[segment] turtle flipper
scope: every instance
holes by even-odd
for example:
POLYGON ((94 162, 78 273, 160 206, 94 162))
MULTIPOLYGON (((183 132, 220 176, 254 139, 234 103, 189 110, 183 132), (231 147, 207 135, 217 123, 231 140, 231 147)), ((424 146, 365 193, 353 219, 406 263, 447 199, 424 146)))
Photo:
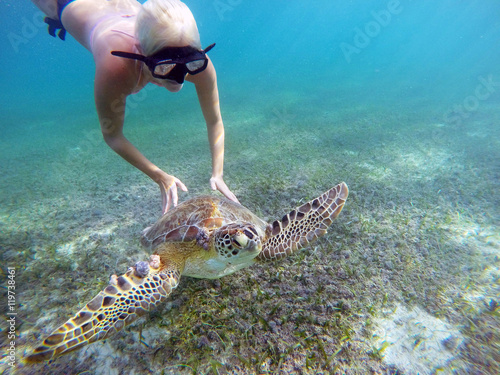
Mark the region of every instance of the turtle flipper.
POLYGON ((74 316, 56 330, 42 342, 42 344, 34 349, 33 353, 25 358, 27 363, 41 362, 46 360, 50 360, 70 352, 90 343, 107 338, 135 320, 158 304, 166 299, 171 292, 178 284, 182 270, 175 264, 168 265, 160 264, 159 255, 152 255, 150 262, 139 262, 120 277, 113 276, 109 285, 87 304, 74 316))
POLYGON ((326 234, 327 229, 335 218, 339 215, 348 196, 348 188, 346 184, 342 182, 321 195, 315 199, 297 208, 286 215, 280 220, 274 221, 271 226, 269 238, 264 242, 262 250, 257 259, 266 260, 272 260, 282 258, 307 245, 322 235, 326 234))

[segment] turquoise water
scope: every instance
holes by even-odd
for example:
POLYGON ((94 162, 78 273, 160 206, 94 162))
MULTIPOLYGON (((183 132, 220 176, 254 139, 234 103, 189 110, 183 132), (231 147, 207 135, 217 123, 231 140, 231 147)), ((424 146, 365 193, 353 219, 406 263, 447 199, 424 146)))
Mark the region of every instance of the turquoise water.
MULTIPOLYGON (((251 96, 272 94, 271 87, 294 90, 307 97, 328 91, 332 97, 345 96, 347 91, 360 103, 392 98, 409 100, 416 96, 423 98, 440 98, 434 102, 443 106, 459 103, 473 91, 478 83, 478 76, 498 75, 498 5, 495 1, 471 2, 442 1, 438 2, 373 2, 369 5, 356 1, 340 4, 325 1, 306 8, 300 1, 277 5, 266 2, 231 1, 233 5, 222 1, 189 4, 197 20, 203 45, 216 42, 217 46, 211 54, 217 68, 222 93, 243 92, 251 96), (402 90, 409 92, 405 95, 398 95, 402 90)), ((65 98, 65 108, 73 104, 74 108, 81 109, 82 105, 91 106, 93 66, 91 56, 70 37, 65 42, 49 37, 41 23, 39 14, 31 3, 16 3, 2 1, 2 23, 6 31, 2 35, 2 104, 13 111, 20 107, 22 111, 40 104, 40 97, 44 97, 44 104, 57 107, 61 98, 65 98)))
MULTIPOLYGON (((499 291, 500 69, 500 4, 496 1, 312 1, 214 0, 186 2, 196 17, 203 47, 217 42, 210 55, 217 71, 222 113, 226 132, 225 181, 244 205, 269 221, 344 180, 352 192, 338 223, 314 255, 304 255, 302 266, 292 257, 283 266, 293 274, 279 283, 296 282, 295 275, 324 273, 328 285, 345 285, 356 297, 329 288, 321 297, 325 305, 348 301, 352 308, 341 316, 357 344, 344 348, 344 335, 330 327, 322 344, 328 355, 305 361, 320 347, 285 329, 296 310, 310 310, 306 297, 280 303, 282 316, 292 316, 268 336, 259 317, 274 319, 268 312, 241 314, 241 324, 217 329, 224 346, 205 331, 195 331, 192 341, 176 355, 168 352, 160 366, 175 374, 184 362, 204 373, 213 369, 213 359, 235 373, 282 371, 295 374, 294 361, 303 372, 364 373, 371 370, 426 374, 442 367, 446 373, 495 373, 499 368, 499 291), (451 350, 445 344, 441 358, 417 350, 408 365, 395 361, 396 343, 387 347, 370 338, 376 330, 367 322, 394 312, 402 304, 418 308, 445 323, 458 345, 451 350), (237 341, 255 324, 254 341, 237 341), (197 345, 200 336, 212 342, 211 350, 197 345), (266 340, 276 345, 273 350, 261 347, 266 340), (189 355, 194 350, 199 359, 195 366, 189 355), (318 269, 317 260, 333 269, 318 269), (377 356, 374 346, 385 348, 377 356), (369 281, 378 280, 376 289, 369 281)), ((16 268, 20 318, 18 355, 42 332, 41 339, 69 314, 64 302, 76 283, 87 285, 70 303, 79 306, 97 293, 110 274, 123 272, 145 253, 138 245, 140 230, 160 217, 160 195, 155 184, 113 153, 102 140, 93 99, 93 59, 69 34, 64 42, 48 36, 39 11, 29 2, 0 1, 0 19, 5 31, 0 34, 0 136, 0 247, 3 273, 8 265, 16 268), (48 305, 50 321, 39 320, 48 305), (40 286, 33 295, 33 282, 40 286)), ((154 86, 130 98, 124 134, 154 163, 182 180, 190 190, 179 199, 209 193, 210 159, 205 127, 194 89, 189 83, 176 95, 154 86)), ((274 290, 271 281, 278 265, 270 263, 220 280, 233 291, 226 297, 209 281, 189 281, 177 290, 175 307, 161 309, 171 322, 164 342, 152 334, 150 344, 156 348, 188 342, 189 334, 175 329, 189 323, 188 312, 208 310, 202 290, 215 290, 211 297, 253 300, 245 294, 257 284, 266 292, 274 290)), ((91 371, 106 360, 98 356, 85 364, 68 355, 60 360, 56 372, 68 366, 91 371)), ((332 320, 333 312, 319 309, 307 323, 318 327, 317 319, 332 320)), ((144 370, 136 357, 130 356, 127 369, 144 370)), ((109 342, 105 348, 117 357, 122 347, 109 342)), ((159 325, 157 316, 147 327, 151 331, 159 325)), ((129 339, 137 329, 128 329, 129 339)))
MULTIPOLYGON (((215 1, 189 4, 198 22, 203 46, 216 41, 217 45, 210 55, 217 69, 222 107, 228 129, 239 124, 231 119, 233 111, 247 110, 250 115, 276 115, 293 106, 298 118, 314 116, 319 112, 327 113, 324 123, 333 128, 336 122, 327 116, 341 116, 346 112, 355 117, 358 110, 395 112, 448 125, 451 132, 480 116, 486 108, 494 107, 498 98, 499 52, 498 4, 494 1, 478 2, 374 2, 368 5, 361 2, 335 3, 324 1, 309 8, 296 1, 280 5, 242 1, 215 1)), ((91 56, 69 36, 65 42, 49 37, 41 23, 40 13, 29 3, 2 2, 2 23, 6 31, 2 36, 2 75, 0 95, 4 117, 2 124, 5 158, 18 157, 16 150, 9 151, 14 144, 19 151, 25 144, 28 150, 21 152, 23 159, 30 159, 30 152, 40 152, 40 146, 49 147, 56 153, 80 140, 86 130, 99 138, 98 126, 93 101, 93 62, 91 56)), ((152 95, 140 95, 130 98, 129 117, 154 113, 158 121, 164 118, 186 119, 192 108, 198 111, 193 87, 185 87, 181 94, 173 95, 159 88, 152 89, 152 95)), ((125 131, 143 131, 150 134, 148 121, 127 121, 125 131)), ((198 112, 194 121, 190 121, 196 132, 203 125, 198 112)), ((173 126, 167 124, 159 136, 166 136, 173 126)), ((288 125, 293 128, 303 126, 300 121, 291 121, 288 125)), ((101 152, 108 152, 104 144, 101 152)), ((228 136, 228 147, 233 142, 228 136)))

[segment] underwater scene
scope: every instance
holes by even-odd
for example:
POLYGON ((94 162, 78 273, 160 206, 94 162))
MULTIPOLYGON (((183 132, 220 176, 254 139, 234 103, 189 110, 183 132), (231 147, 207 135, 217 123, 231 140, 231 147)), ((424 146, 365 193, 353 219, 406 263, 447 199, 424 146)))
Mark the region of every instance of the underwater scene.
MULTIPOLYGON (((0 317, 0 374, 500 374, 500 4, 497 0, 263 1, 232 0, 184 1, 195 17, 203 47, 217 43, 208 54, 216 70, 221 112, 225 131, 224 180, 241 204, 276 231, 276 219, 285 227, 294 209, 310 201, 315 211, 319 196, 341 182, 346 184, 343 209, 324 235, 284 258, 254 264, 217 279, 182 277, 163 301, 115 334, 48 361, 30 363, 25 359, 49 336, 101 292, 129 270, 137 273, 154 252, 141 243, 142 231, 162 218, 162 199, 158 185, 115 153, 103 140, 94 99, 94 58, 68 33, 64 41, 48 35, 43 13, 30 1, 0 0, 0 19, 5 31, 0 34, 0 317)), ((224 196, 210 187, 212 160, 206 125, 194 85, 186 81, 181 92, 173 93, 151 84, 127 99, 123 135, 155 165, 184 182, 189 192, 178 189, 179 203, 201 195, 224 196)), ((193 240, 201 255, 207 249, 203 227, 193 240)), ((234 209, 236 219, 243 216, 241 208, 234 209)))

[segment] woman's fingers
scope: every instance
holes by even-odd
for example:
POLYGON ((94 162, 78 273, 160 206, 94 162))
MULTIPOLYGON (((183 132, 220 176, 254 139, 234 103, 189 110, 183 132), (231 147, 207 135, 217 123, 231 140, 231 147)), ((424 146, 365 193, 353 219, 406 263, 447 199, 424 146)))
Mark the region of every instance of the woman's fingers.
POLYGON ((217 190, 221 192, 227 198, 235 202, 239 203, 239 202, 234 193, 231 192, 225 183, 222 179, 223 178, 214 178, 214 177, 210 179, 210 183, 211 187, 213 190, 217 190))
POLYGON ((162 199, 162 211, 164 215, 172 206, 177 206, 178 202, 178 197, 177 186, 183 191, 188 192, 187 187, 178 179, 172 176, 165 174, 165 176, 159 183, 162 199))

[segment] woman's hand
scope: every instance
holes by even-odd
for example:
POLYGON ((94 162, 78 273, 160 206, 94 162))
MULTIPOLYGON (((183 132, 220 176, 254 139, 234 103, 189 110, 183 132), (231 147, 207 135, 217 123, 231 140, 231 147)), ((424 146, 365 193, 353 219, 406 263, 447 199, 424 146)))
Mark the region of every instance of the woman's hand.
POLYGON ((177 188, 179 188, 186 193, 188 191, 185 185, 177 178, 162 171, 160 178, 156 181, 160 188, 162 199, 162 213, 164 214, 173 206, 177 206, 178 200, 177 188))
POLYGON ((222 177, 212 177, 210 180, 211 189, 220 191, 221 193, 229 199, 235 202, 239 203, 238 199, 236 197, 229 189, 223 180, 222 177))

